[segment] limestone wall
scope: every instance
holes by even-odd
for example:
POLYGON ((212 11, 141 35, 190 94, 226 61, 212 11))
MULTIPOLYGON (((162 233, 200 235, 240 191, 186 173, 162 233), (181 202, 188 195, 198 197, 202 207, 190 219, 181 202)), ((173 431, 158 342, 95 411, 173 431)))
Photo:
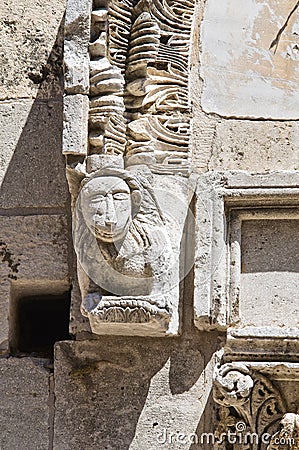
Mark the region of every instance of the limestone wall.
POLYGON ((63 88, 62 67, 63 19, 65 8, 65 2, 16 1, 1 3, 0 12, 1 43, 0 58, 0 107, 1 111, 0 166, 1 192, 0 218, 1 300, 0 339, 1 356, 1 419, 0 448, 5 449, 48 449, 52 445, 54 396, 52 363, 45 359, 39 359, 39 355, 30 357, 26 354, 10 356, 9 347, 17 337, 16 313, 18 299, 25 296, 50 294, 57 295, 70 289, 70 241, 68 213, 68 192, 65 178, 64 161, 61 153, 63 88))
MULTIPOLYGON (((99 335, 91 333, 88 319, 82 315, 71 229, 71 203, 63 157, 64 81, 63 64, 64 19, 66 6, 64 1, 2 1, 0 12, 1 45, 0 50, 0 241, 0 450, 112 450, 213 449, 205 433, 224 433, 251 417, 251 432, 276 434, 284 414, 299 414, 298 319, 298 174, 299 155, 298 144, 298 12, 293 1, 236 0, 185 2, 186 7, 194 6, 189 61, 189 91, 191 132, 189 150, 192 170, 197 179, 191 208, 196 220, 187 233, 187 248, 195 257, 194 267, 181 284, 178 308, 179 330, 177 337, 164 337, 99 335), (252 388, 262 386, 271 401, 271 411, 252 388), (259 405, 264 417, 243 406, 244 397, 248 403, 259 405), (213 376, 217 381, 213 401, 213 376), (54 361, 51 351, 56 340, 54 361), (215 374, 215 365, 223 367, 215 374)), ((67 137, 70 148, 82 143, 87 132, 86 117, 76 113, 76 108, 67 118, 70 122, 67 137)), ((68 31, 86 37, 87 2, 81 1, 73 11, 74 23, 68 23, 68 31)), ((80 92, 66 91, 73 97, 85 94, 75 51, 67 47, 67 62, 73 61, 80 92)), ((292 415, 280 427, 298 426, 292 415)), ((176 8, 175 2, 169 1, 170 8, 176 8)))

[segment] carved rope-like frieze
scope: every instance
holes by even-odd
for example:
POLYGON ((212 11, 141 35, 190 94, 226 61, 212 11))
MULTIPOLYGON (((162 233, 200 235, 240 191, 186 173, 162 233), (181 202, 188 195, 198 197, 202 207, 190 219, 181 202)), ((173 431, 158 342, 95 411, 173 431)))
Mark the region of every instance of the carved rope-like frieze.
POLYGON ((126 166, 146 163, 154 173, 186 173, 188 169, 190 125, 190 111, 188 93, 188 76, 190 43, 194 6, 194 2, 166 0, 144 1, 135 2, 127 0, 123 1, 101 2, 101 6, 94 5, 91 15, 91 42, 89 46, 90 60, 90 98, 89 121, 89 154, 124 155, 126 166))
POLYGON ((130 1, 101 2, 101 6, 94 6, 91 15, 91 42, 89 46, 90 60, 90 81, 89 134, 89 154, 123 155, 126 147, 126 127, 124 99, 126 57, 128 50, 131 24, 132 6, 130 1))

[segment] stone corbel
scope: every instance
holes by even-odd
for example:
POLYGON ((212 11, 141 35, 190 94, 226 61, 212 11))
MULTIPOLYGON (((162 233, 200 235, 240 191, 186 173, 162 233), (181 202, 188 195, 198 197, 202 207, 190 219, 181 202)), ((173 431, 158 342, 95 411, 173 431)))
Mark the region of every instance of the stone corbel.
POLYGON ((160 335, 177 335, 180 331, 179 299, 180 295, 179 282, 192 267, 181 252, 184 238, 183 232, 194 187, 190 174, 190 143, 191 113, 189 93, 189 69, 195 1, 145 0, 76 1, 68 0, 66 22, 65 96, 64 111, 65 119, 63 149, 67 159, 67 176, 72 197, 74 247, 77 255, 78 277, 82 298, 81 313, 89 319, 92 332, 97 334, 160 335))

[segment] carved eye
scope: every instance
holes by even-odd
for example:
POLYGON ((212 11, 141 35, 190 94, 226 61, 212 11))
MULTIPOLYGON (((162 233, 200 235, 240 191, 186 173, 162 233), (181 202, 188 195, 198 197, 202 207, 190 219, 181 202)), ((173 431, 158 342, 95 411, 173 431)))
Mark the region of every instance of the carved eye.
POLYGON ((126 193, 116 193, 114 194, 113 195, 113 199, 116 200, 127 200, 130 194, 126 193))
POLYGON ((104 197, 105 199, 104 195, 97 195, 96 197, 92 198, 90 202, 93 204, 96 204, 100 202, 104 201, 104 197))

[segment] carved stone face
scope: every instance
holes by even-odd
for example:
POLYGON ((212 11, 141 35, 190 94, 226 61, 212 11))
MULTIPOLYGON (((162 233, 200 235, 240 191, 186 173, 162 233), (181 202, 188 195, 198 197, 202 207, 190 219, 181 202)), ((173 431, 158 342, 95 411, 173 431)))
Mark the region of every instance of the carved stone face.
POLYGON ((114 242, 122 238, 127 232, 132 220, 132 214, 131 195, 130 188, 124 180, 115 176, 102 176, 90 180, 83 188, 81 192, 81 202, 83 215, 87 225, 95 237, 105 242, 114 242))

